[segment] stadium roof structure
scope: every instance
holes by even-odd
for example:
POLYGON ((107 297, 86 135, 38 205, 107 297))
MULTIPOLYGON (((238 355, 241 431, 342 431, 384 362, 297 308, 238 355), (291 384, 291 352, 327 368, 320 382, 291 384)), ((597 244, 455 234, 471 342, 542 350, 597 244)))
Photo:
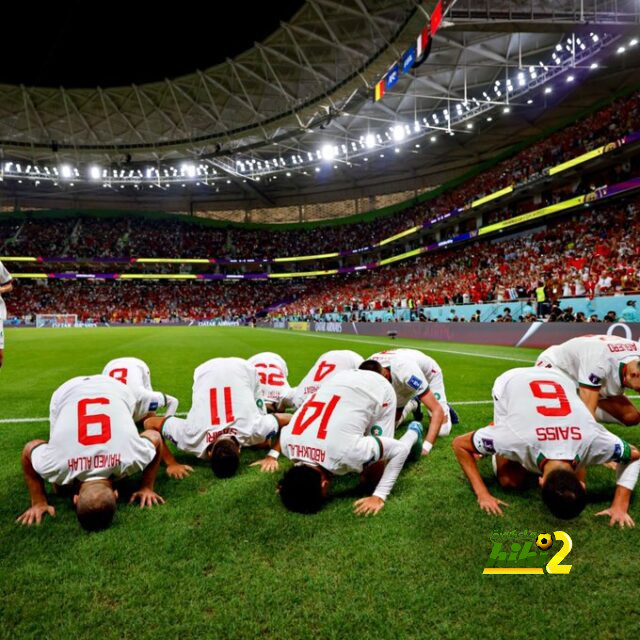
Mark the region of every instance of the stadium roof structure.
POLYGON ((438 4, 437 0, 307 0, 300 10, 269 37, 233 59, 189 75, 146 84, 103 88, 71 89, 0 85, 0 204, 178 209, 274 206, 419 188, 444 182, 510 145, 553 127, 595 103, 637 85, 640 62, 640 4, 635 0, 444 0, 443 18, 425 62, 401 76, 379 101, 374 100, 374 88, 413 45, 438 4))

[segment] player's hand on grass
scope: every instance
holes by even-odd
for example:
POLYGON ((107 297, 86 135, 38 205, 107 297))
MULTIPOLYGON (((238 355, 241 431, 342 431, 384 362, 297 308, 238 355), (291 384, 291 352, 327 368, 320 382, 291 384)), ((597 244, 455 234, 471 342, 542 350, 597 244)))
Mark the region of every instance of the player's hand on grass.
POLYGON ((168 476, 172 478, 178 479, 182 479, 186 477, 193 471, 192 467, 188 465, 180 464, 177 463, 167 466, 166 471, 168 476))
POLYGON ((625 510, 611 507, 595 514, 597 516, 610 516, 609 525, 612 527, 619 523, 621 529, 626 527, 632 528, 635 527, 635 522, 625 510))
POLYGON ((493 515, 502 516, 503 512, 500 505, 507 506, 509 505, 505 502, 496 498, 489 494, 489 495, 482 497, 478 497, 478 503, 481 509, 487 513, 493 515))
POLYGON ((48 513, 51 517, 55 517, 55 508, 47 503, 46 502, 34 505, 28 509, 20 516, 16 520, 17 523, 24 525, 30 526, 34 524, 39 525, 41 522, 44 515, 48 513))
POLYGON ((250 466, 258 466, 262 472, 271 473, 278 471, 279 467, 278 460, 271 456, 267 456, 249 465, 250 466))
POLYGON ((138 491, 134 492, 131 497, 129 502, 130 504, 138 500, 140 501, 140 508, 143 508, 147 506, 151 508, 153 505, 166 503, 164 499, 152 490, 147 488, 143 488, 138 491))
POLYGON ((354 513, 357 515, 375 515, 384 507, 385 501, 376 496, 371 496, 357 500, 354 504, 354 513))

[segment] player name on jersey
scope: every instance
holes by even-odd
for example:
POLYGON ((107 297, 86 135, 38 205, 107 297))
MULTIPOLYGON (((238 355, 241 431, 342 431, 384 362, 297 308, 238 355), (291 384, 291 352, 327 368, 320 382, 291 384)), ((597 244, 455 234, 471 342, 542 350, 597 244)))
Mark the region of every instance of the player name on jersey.
POLYGON ((80 471, 89 471, 95 469, 117 468, 121 463, 121 453, 111 453, 109 454, 99 454, 92 456, 81 456, 67 459, 67 463, 69 470, 73 472, 80 471))

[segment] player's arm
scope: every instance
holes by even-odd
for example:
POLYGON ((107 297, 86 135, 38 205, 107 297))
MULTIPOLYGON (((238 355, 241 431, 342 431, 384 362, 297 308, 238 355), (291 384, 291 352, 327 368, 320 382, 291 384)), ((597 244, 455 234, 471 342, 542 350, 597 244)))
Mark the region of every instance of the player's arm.
POLYGON ((174 415, 177 411, 179 404, 178 399, 168 394, 163 393, 164 398, 163 399, 163 406, 166 407, 165 415, 166 417, 174 415))
POLYGON ((584 404, 585 404, 594 418, 595 418, 596 410, 598 406, 599 397, 600 393, 600 387, 585 386, 581 384, 579 388, 579 395, 584 404))
POLYGON ((278 459, 279 459, 281 452, 279 433, 280 429, 288 424, 292 418, 292 414, 280 413, 271 414, 278 420, 278 433, 272 443, 271 449, 263 459, 256 461, 248 466, 258 466, 262 472, 272 473, 278 471, 279 467, 278 459))
POLYGON ((509 506, 506 503, 492 496, 485 484, 477 467, 475 455, 478 451, 474 445, 473 440, 474 431, 454 438, 452 445, 457 459, 471 485, 473 490, 477 497, 478 503, 481 509, 492 515, 502 515, 501 505, 509 506))
POLYGON ((375 515, 382 509, 405 463, 410 451, 410 447, 405 443, 395 439, 386 437, 376 438, 382 449, 380 460, 385 462, 385 466, 384 471, 371 497, 357 500, 354 504, 354 513, 357 515, 375 515))
POLYGON ((160 433, 154 430, 149 429, 142 432, 139 436, 147 439, 154 445, 156 452, 154 457, 147 467, 143 471, 141 483, 139 490, 133 493, 130 499, 130 504, 139 499, 141 509, 146 506, 151 507, 156 504, 162 504, 166 501, 154 491, 154 487, 155 481, 162 456, 162 451, 164 444, 160 433))
POLYGON ((0 286, 0 294, 2 294, 10 292, 13 290, 13 281, 9 281, 9 282, 0 286))
MULTIPOLYGON (((444 411, 442 407, 430 389, 429 389, 420 396, 420 402, 427 408, 430 413, 430 422, 425 441, 425 444, 428 443, 433 446, 437 438, 445 418, 444 411)), ((423 445, 423 452, 427 453, 430 448, 423 445)))
POLYGON ((160 417, 156 416, 145 418, 144 425, 144 429, 154 431, 160 434, 161 438, 161 458, 166 467, 167 476, 177 479, 182 479, 188 476, 193 470, 191 466, 178 463, 172 452, 166 443, 164 436, 162 436, 162 428, 168 416, 160 417))
POLYGON ((21 461, 24 477, 31 500, 31 507, 25 511, 22 515, 17 518, 16 522, 27 525, 40 524, 43 516, 47 513, 51 516, 55 516, 55 508, 48 503, 45 491, 44 482, 40 475, 35 470, 31 462, 31 454, 34 448, 47 443, 42 440, 33 440, 26 444, 22 452, 21 461))
POLYGON ((618 523, 622 529, 626 526, 635 527, 635 522, 628 513, 631 498, 633 490, 637 482, 640 471, 640 451, 634 447, 630 447, 629 462, 619 462, 617 470, 617 483, 613 500, 609 508, 595 514, 598 516, 602 515, 610 517, 609 524, 611 527, 618 523))

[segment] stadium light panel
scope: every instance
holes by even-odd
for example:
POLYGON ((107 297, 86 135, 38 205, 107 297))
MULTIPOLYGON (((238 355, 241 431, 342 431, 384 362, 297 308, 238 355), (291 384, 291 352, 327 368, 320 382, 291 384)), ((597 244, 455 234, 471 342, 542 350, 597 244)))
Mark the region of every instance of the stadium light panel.
POLYGON ((368 149, 370 149, 374 147, 376 143, 376 140, 373 134, 367 134, 365 138, 365 144, 368 149))
POLYGON ((434 143, 436 142, 436 136, 431 136, 430 139, 431 142, 434 143))
POLYGON ((332 145, 327 144, 322 147, 320 152, 322 158, 326 161, 332 161, 335 156, 335 151, 332 145))
POLYGON ((552 93, 552 87, 547 87, 544 89, 544 93, 546 94, 548 94, 552 93))
POLYGON ((60 168, 60 176, 61 174, 63 178, 70 178, 72 174, 71 166, 67 165, 62 165, 60 168))
POLYGON ((91 179, 95 180, 99 180, 101 176, 101 172, 99 167, 93 165, 90 169, 90 175, 91 179))
POLYGON ((397 125, 393 127, 392 132, 394 141, 398 142, 402 141, 405 137, 405 130, 403 126, 401 125, 397 125))
POLYGON ((593 62, 590 66, 590 69, 597 69, 599 65, 598 64, 597 62, 593 62))
POLYGON ((503 113, 507 114, 510 113, 511 109, 509 106, 505 106, 503 109, 503 113))
POLYGON ((629 43, 630 46, 636 46, 638 44, 638 40, 637 38, 633 38, 629 43))
POLYGON ((528 99, 527 102, 528 106, 529 105, 533 103, 533 100, 532 99, 528 99))
POLYGON ((627 49, 623 46, 619 46, 616 52, 618 54, 624 53, 626 50, 627 49))
POLYGON ((473 123, 469 122, 468 124, 467 122, 466 128, 469 129, 473 129, 473 123))
POLYGON ((487 123, 488 122, 492 122, 493 118, 490 116, 486 118, 487 123))
POLYGON ((573 82, 575 78, 574 75, 569 75, 566 79, 567 82, 569 83, 573 82))

